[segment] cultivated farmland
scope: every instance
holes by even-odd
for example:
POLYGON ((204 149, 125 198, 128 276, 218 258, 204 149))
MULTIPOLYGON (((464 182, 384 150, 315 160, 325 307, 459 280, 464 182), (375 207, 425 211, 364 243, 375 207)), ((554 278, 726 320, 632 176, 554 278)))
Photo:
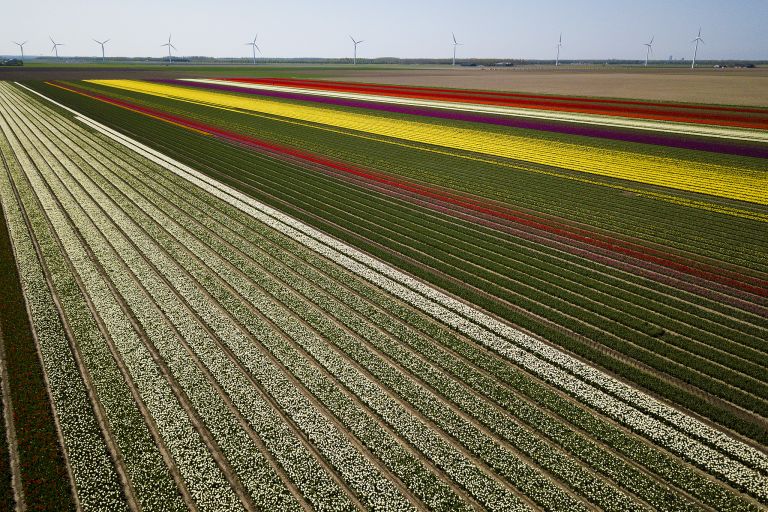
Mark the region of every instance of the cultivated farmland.
POLYGON ((768 109, 630 102, 289 79, 168 80, 0 83, 0 195, 5 223, 3 262, 18 272, 3 276, 2 349, 15 355, 3 359, 4 451, 6 502, 84 510, 762 510, 768 505, 768 319, 768 177, 768 109), (23 426, 32 417, 47 427, 32 435, 23 426), (29 377, 26 391, 14 381, 22 369, 29 377))

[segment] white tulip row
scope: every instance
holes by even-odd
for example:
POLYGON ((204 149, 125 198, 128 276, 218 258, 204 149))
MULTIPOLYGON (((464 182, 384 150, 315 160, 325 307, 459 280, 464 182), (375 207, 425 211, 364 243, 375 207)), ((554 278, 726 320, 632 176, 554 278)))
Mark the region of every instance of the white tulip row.
MULTIPOLYGON (((325 451, 340 464, 343 459, 346 463, 342 466, 341 473, 348 472, 345 478, 349 481, 356 481, 355 488, 362 494, 371 498, 377 494, 381 494, 390 486, 376 474, 375 469, 362 459, 360 455, 354 452, 353 448, 348 446, 341 433, 336 431, 334 427, 318 415, 315 421, 306 424, 319 440, 321 445, 326 445, 325 451), (377 483, 381 486, 378 490, 374 487, 377 483)), ((185 282, 181 279, 176 279, 180 286, 186 285, 188 289, 180 288, 187 295, 196 295, 195 300, 200 310, 204 312, 211 309, 209 302, 199 291, 191 287, 189 281, 185 282)), ((227 326, 232 331, 220 333, 223 340, 228 340, 237 337, 240 344, 239 348, 249 352, 247 337, 234 326, 227 326)), ((159 217, 158 219, 164 226, 169 226, 170 219, 159 217)), ((183 230, 179 227, 175 232, 175 236, 185 236, 183 230)), ((242 400, 247 400, 247 390, 241 390, 242 400)), ((221 361, 217 365, 226 370, 226 364, 232 364, 221 361)), ((394 502, 399 499, 396 494, 387 497, 394 502)), ((214 318, 220 324, 227 321, 220 318, 214 318)), ((180 262, 184 261, 178 255, 174 258, 180 262)), ((199 255, 200 251, 193 247, 193 252, 199 255)), ((394 488, 388 491, 395 494, 394 488)), ((158 216, 158 211, 151 212, 158 216)), ((237 355, 243 355, 238 350, 237 355)), ((312 404, 306 404, 310 409, 312 404)), ((148 207, 143 203, 141 207, 148 207)))
MULTIPOLYGON (((130 322, 110 291, 103 277, 94 267, 64 216, 55 206, 54 200, 41 181, 37 179, 35 190, 44 200, 47 213, 88 291, 94 299, 94 303, 119 349, 134 380, 142 392, 142 396, 168 447, 177 460, 191 494, 198 505, 206 508, 211 507, 228 510, 238 506, 238 501, 190 421, 152 361, 151 355, 143 345, 134 331, 130 329, 130 322)), ((74 217, 81 213, 73 202, 66 210, 74 217)), ((132 475, 140 479, 142 475, 132 475)), ((58 190, 63 192, 59 183, 58 190)))
MULTIPOLYGON (((119 448, 128 474, 135 489, 141 506, 161 510, 181 510, 185 508, 171 476, 139 410, 135 404, 104 337, 97 326, 84 298, 75 284, 65 289, 66 296, 62 295, 62 304, 69 318, 87 372, 94 385, 98 397, 104 408, 115 441, 119 448)), ((28 148, 37 147, 33 154, 41 151, 46 142, 17 126, 16 134, 25 138, 28 148), (26 139, 26 135, 31 135, 32 139, 26 139)), ((58 162, 52 159, 39 161, 39 168, 58 167, 58 162)), ((41 183, 33 171, 33 166, 28 166, 27 173, 37 183, 41 183)), ((97 303, 102 296, 92 295, 90 299, 97 303)), ((69 254, 70 259, 84 256, 80 254, 69 254)), ((111 294, 102 288, 96 293, 111 294)))
MULTIPOLYGON (((0 169, 0 195, 12 241, 20 278, 51 397, 59 430, 66 453, 66 460, 76 491, 75 499, 83 510, 97 510, 100 505, 116 510, 127 510, 114 466, 92 410, 90 402, 53 299, 20 208, 5 169, 0 169)), ((38 239, 43 256, 47 259, 48 270, 59 282, 66 277, 66 268, 56 258, 56 247, 45 239, 38 239)), ((43 231, 47 228, 39 212, 32 209, 26 211, 33 229, 43 231)), ((0 136, 0 151, 8 155, 15 153, 0 136)), ((15 180, 20 170, 8 158, 15 180)), ((23 192, 22 201, 30 196, 23 192)), ((4 132, 8 126, 1 122, 4 132)))
MULTIPOLYGON (((306 490, 306 495, 319 504, 326 503, 334 503, 335 508, 341 510, 349 507, 344 506, 346 498, 312 457, 291 433, 287 427, 276 419, 275 411, 257 395, 241 393, 233 397, 242 413, 249 418, 261 437, 272 451, 276 453, 279 461, 288 471, 299 487, 306 490)), ((87 155, 93 168, 108 169, 104 165, 113 167, 115 160, 101 158, 98 154, 91 160, 92 155, 87 155)), ((103 140, 89 141, 88 134, 81 131, 77 134, 78 142, 86 146, 94 142, 99 145, 103 145, 103 140)), ((236 351, 249 351, 250 340, 240 339, 235 347, 236 351)), ((259 374, 270 365, 264 360, 256 360, 253 366, 259 374)), ((273 386, 277 389, 285 389, 286 382, 279 382, 273 386)), ((61 122, 60 116, 52 115, 49 119, 53 122, 61 122)), ((72 149, 82 150, 82 146, 68 146, 72 149)), ((64 135, 62 140, 66 145, 68 136, 64 135)), ((269 491, 266 497, 275 498, 269 491)), ((221 321, 215 322, 211 325, 220 325, 221 321)), ((91 149, 98 147, 92 144, 91 149)), ((96 172, 91 177, 98 176, 96 172)), ((268 485, 263 490, 269 489, 268 485)))
MULTIPOLYGON (((391 484, 371 473, 371 469, 365 469, 369 464, 350 452, 351 448, 346 446, 341 434, 337 433, 335 437, 328 432, 334 431, 333 427, 323 422, 322 418, 313 418, 305 413, 313 406, 296 399, 295 413, 306 418, 303 422, 311 437, 318 438, 319 443, 327 445, 325 452, 332 458, 336 458, 342 472, 348 472, 350 478, 357 482, 356 486, 368 496, 369 501, 373 504, 377 501, 392 509, 397 502, 403 500, 392 493, 391 484)), ((223 376, 226 372, 232 373, 226 362, 211 360, 216 357, 215 350, 210 347, 204 347, 199 352, 201 358, 206 358, 212 371, 219 369, 223 376)), ((205 342, 199 332, 195 332, 186 327, 182 318, 175 322, 183 337, 191 344, 200 345, 205 342)), ((252 398, 245 384, 239 389, 228 387, 227 391, 248 409, 252 408, 247 405, 252 398)), ((320 493, 325 500, 326 506, 331 503, 334 509, 344 509, 343 501, 334 490, 326 490, 320 493)), ((139 240, 143 237, 148 245, 143 253, 155 255, 161 254, 151 246, 152 242, 134 226, 130 233, 131 239, 139 240)), ((183 293, 194 294, 195 290, 191 288, 181 275, 174 276, 166 274, 168 278, 178 283, 183 293)), ((130 229, 131 219, 114 208, 109 208, 110 212, 115 220, 130 229)), ((298 479, 308 480, 308 489, 322 482, 312 481, 313 470, 307 466, 300 468, 306 476, 302 476, 298 479)), ((205 412, 218 406, 212 396, 208 403, 197 404, 198 411, 205 412)), ((198 292, 197 303, 202 310, 211 309, 207 300, 198 292)), ((239 352, 253 351, 248 345, 251 341, 241 336, 239 352)), ((78 183, 88 183, 84 175, 69 183, 70 189, 76 189, 78 183)), ((148 268, 138 268, 136 274, 144 278, 153 272, 148 268)), ((147 288, 158 290, 164 286, 160 283, 154 283, 147 288)), ((167 353, 162 355, 167 359, 175 358, 170 347, 167 353)), ((169 260, 164 263, 154 262, 164 265, 164 269, 172 268, 173 263, 169 260)), ((174 315, 174 309, 179 310, 180 306, 168 306, 169 315, 174 315)), ((104 196, 97 201, 101 204, 108 204, 110 199, 104 196)), ((222 335, 229 340, 238 333, 229 332, 222 335)), ((213 421, 212 425, 227 424, 223 419, 213 421)), ((285 386, 275 386, 285 395, 285 386)), ((81 204, 88 202, 84 196, 78 199, 81 204)), ((258 367, 263 366, 263 361, 258 361, 253 366, 258 367)), ((237 374, 234 379, 229 376, 229 382, 237 382, 237 374)), ((238 472, 247 472, 247 468, 240 467, 238 472)), ((270 491, 264 495, 274 497, 270 491)), ((114 243, 115 238, 110 235, 110 240, 114 243)), ((157 324, 161 323, 162 319, 156 319, 157 324)), ((261 486, 267 491, 269 486, 261 486)), ((403 501, 403 508, 408 508, 403 501)), ((133 259, 131 263, 138 264, 133 259)))
MULTIPOLYGON (((73 195, 72 203, 66 205, 69 212, 78 205, 84 205, 98 225, 92 227, 88 225, 89 220, 74 213, 75 222, 81 222, 89 244, 96 253, 115 284, 146 331, 149 338, 194 407, 200 415, 230 463, 237 470, 247 490, 257 493, 267 489, 267 494, 279 499, 285 491, 274 485, 266 485, 272 475, 259 452, 253 449, 250 441, 209 383, 204 375, 197 371, 194 363, 183 350, 179 350, 179 340, 175 337, 167 320, 152 304, 152 300, 134 284, 128 268, 121 267, 124 260, 133 274, 143 276, 143 285, 171 319, 186 341, 192 345, 205 343, 204 335, 195 326, 194 321, 183 314, 183 307, 174 301, 172 293, 162 282, 154 278, 152 271, 117 230, 108 225, 108 221, 78 188, 78 182, 83 183, 82 179, 67 178, 63 184, 73 195), (106 240, 119 254, 113 254, 106 240), (104 236, 99 236, 100 229, 104 236)), ((237 502, 221 503, 222 508, 237 507, 237 502)), ((97 199, 99 204, 109 204, 97 199)))
MULTIPOLYGON (((259 494, 264 501, 259 505, 266 508, 273 508, 276 506, 282 510, 288 507, 295 507, 295 505, 280 499, 284 493, 284 489, 276 489, 273 482, 270 483, 267 479, 254 478, 252 474, 250 479, 244 478, 250 485, 251 490, 259 494)), ((202 403, 196 408, 204 414, 213 414, 212 411, 219 410, 220 417, 216 417, 210 418, 209 425, 213 425, 213 428, 218 429, 215 434, 225 427, 229 426, 229 432, 235 432, 231 435, 235 437, 240 436, 241 440, 243 435, 238 428, 234 427, 230 421, 221 412, 222 403, 219 397, 213 397, 209 394, 207 403, 202 403)), ((227 453, 230 462, 235 461, 240 457, 239 472, 241 477, 245 476, 262 467, 255 459, 261 456, 256 449, 243 445, 238 453, 234 451, 227 453)), ((248 385, 244 383, 242 392, 239 395, 239 399, 243 403, 246 410, 253 411, 254 407, 250 405, 253 401, 253 398, 249 391, 244 388, 248 385)), ((193 342, 199 342, 200 336, 200 332, 189 332, 187 329, 184 333, 186 340, 193 342)), ((84 183, 88 181, 83 175, 79 175, 79 180, 71 180, 69 184, 70 190, 78 191, 78 183, 84 183)), ((263 420, 274 415, 274 411, 263 411, 255 421, 258 424, 263 423, 263 420)), ((331 498, 339 502, 343 501, 342 497, 337 495, 340 493, 331 491, 324 493, 326 498, 331 498)), ((180 359, 173 353, 174 347, 173 343, 167 347, 171 352, 168 353, 166 359, 176 360, 180 359)), ((108 264, 108 268, 119 268, 120 262, 114 259, 108 264)), ((78 199, 79 204, 88 204, 89 200, 81 193, 78 199)), ((151 275, 151 271, 144 267, 138 271, 143 276, 151 275)), ((306 473, 312 475, 310 463, 308 468, 306 464, 302 464, 308 460, 302 460, 301 467, 305 470, 310 470, 306 473)), ((112 232, 109 238, 114 244, 116 240, 120 240, 120 236, 112 232)), ((162 319, 155 318, 154 324, 162 329, 163 323, 162 319)), ((141 263, 136 260, 137 256, 134 253, 130 262, 140 265, 141 263)), ((156 291, 162 289, 162 284, 154 283, 153 287, 156 291)), ((200 399, 199 389, 192 389, 196 394, 192 397, 200 399)), ((122 280, 127 283, 127 292, 131 293, 131 286, 130 281, 122 280)), ((293 445, 289 445, 285 450, 289 452, 297 448, 293 445)), ((158 332, 154 332, 153 342, 157 340, 158 332)), ((190 464, 189 471, 195 471, 195 466, 190 464)), ((177 326, 184 329, 183 322, 178 322, 177 326)), ((203 383, 202 386, 199 382, 195 385, 205 388, 207 384, 203 383)), ((179 367, 183 373, 185 366, 182 363, 179 367)), ((311 481, 311 484, 316 485, 323 482, 311 481)), ((226 508, 231 505, 224 503, 221 506, 226 508)), ((98 245, 100 241, 95 241, 93 245, 98 245)), ((141 307, 142 303, 138 301, 136 304, 141 307)), ((73 172, 79 172, 76 166, 73 172)), ((123 245, 122 248, 126 250, 127 246, 123 245)), ((124 244, 128 242, 121 240, 124 244)), ((148 304, 150 301, 143 301, 148 304)), ((175 349, 178 351, 178 344, 175 349)), ((104 203, 108 205, 108 200, 104 203)), ((183 374, 182 379, 186 376, 183 374)), ((92 215, 96 215, 95 211, 92 215)), ((109 258, 108 254, 105 258, 109 258)))
POLYGON ((510 327, 479 311, 273 209, 203 175, 107 128, 81 116, 80 120, 203 188, 333 260, 493 349, 608 415, 620 421, 666 448, 676 452, 730 482, 758 496, 768 496, 768 486, 763 476, 738 461, 743 460, 762 468, 768 468, 767 458, 758 451, 643 393, 545 344, 510 327), (696 438, 704 440, 730 456, 725 455, 698 442, 696 438), (663 418, 671 427, 653 417, 663 418))

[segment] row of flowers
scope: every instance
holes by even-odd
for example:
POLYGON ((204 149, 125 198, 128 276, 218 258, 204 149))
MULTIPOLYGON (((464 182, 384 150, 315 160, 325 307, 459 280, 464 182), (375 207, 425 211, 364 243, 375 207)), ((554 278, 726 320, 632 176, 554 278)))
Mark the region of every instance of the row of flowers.
MULTIPOLYGON (((275 411, 249 393, 243 394, 232 393, 232 399, 236 398, 241 411, 259 431, 269 448, 276 453, 279 460, 297 482, 300 487, 306 490, 310 500, 316 499, 317 503, 334 503, 334 507, 341 510, 349 507, 344 506, 344 496, 324 471, 299 443, 285 425, 275 420, 275 411)), ((281 493, 270 492, 270 485, 264 485, 259 491, 264 499, 273 500, 281 493)), ((114 166, 116 160, 112 157, 104 160, 104 165, 100 166, 102 171, 114 166)), ((281 381, 272 383, 272 388, 284 390, 286 383, 281 381)), ((258 361, 253 364, 253 369, 260 370, 264 365, 264 361, 258 361)), ((240 350, 245 350, 250 341, 241 340, 240 350)), ((297 403, 297 412, 303 413, 303 403, 297 403)), ((182 289, 189 287, 182 279, 181 283, 182 289)), ((104 140, 96 140, 95 145, 102 145, 104 140)), ((149 251, 151 255, 155 252, 149 251)))
MULTIPOLYGON (((74 233, 76 227, 89 245, 89 249, 102 259, 110 255, 108 248, 80 205, 89 205, 81 199, 75 200, 71 193, 76 186, 71 180, 66 184, 60 179, 68 179, 59 168, 56 178, 48 172, 48 184, 61 202, 75 225, 70 225, 62 214, 51 218, 70 258, 84 284, 96 311, 102 319, 145 403, 168 449, 176 461, 191 495, 199 506, 226 509, 238 506, 239 502, 168 383, 153 360, 151 353, 133 329, 126 311, 122 310, 103 275, 95 267, 74 233)), ((136 469, 130 476, 137 490, 146 490, 157 493, 156 497, 144 496, 144 500, 170 501, 166 486, 153 483, 149 475, 138 472, 144 462, 142 454, 150 449, 136 446, 132 450, 138 458, 130 465, 136 469)), ((130 288, 130 281, 112 276, 114 285, 130 288)), ((105 267, 117 273, 120 267, 112 260, 105 267)), ((38 193, 44 192, 45 184, 39 183, 38 193)), ((69 170, 76 170, 77 166, 69 164, 69 170)), ((139 314, 140 310, 134 308, 131 314, 139 314)), ((147 465, 152 458, 146 457, 147 465)), ((130 438, 121 442, 130 442, 130 438)))
MULTIPOLYGON (((228 462, 232 465, 257 504, 264 508, 290 509, 297 507, 258 450, 247 437, 225 406, 221 396, 216 393, 191 356, 200 358, 226 389, 231 400, 237 401, 241 413, 254 425, 258 426, 272 448, 283 456, 286 467, 302 474, 306 487, 340 510, 352 508, 344 505, 344 496, 311 457, 305 453, 290 431, 274 419, 274 410, 263 400, 255 399, 250 384, 241 375, 233 374, 205 333, 186 313, 169 288, 163 283, 131 245, 130 240, 135 240, 145 256, 152 256, 154 264, 161 265, 165 278, 179 284, 182 290, 189 291, 189 284, 173 262, 164 257, 153 240, 145 235, 131 217, 126 215, 117 207, 110 210, 111 219, 129 234, 130 241, 114 231, 108 238, 131 268, 134 277, 127 276, 121 279, 127 283, 123 291, 162 358, 166 362, 198 413, 212 433, 228 462), (140 275, 144 289, 152 298, 136 290, 135 281, 131 290, 131 281, 140 275), (171 322, 181 335, 178 339, 170 335, 171 322), (162 313, 150 304, 154 302, 162 309, 162 313), (181 347, 185 345, 189 348, 187 353, 181 347)), ((72 182, 73 189, 83 185, 99 204, 110 204, 111 198, 103 194, 94 182, 101 181, 101 187, 110 185, 90 171, 87 176, 81 173, 72 182)), ((114 166, 115 160, 106 160, 101 165, 91 162, 102 171, 114 166)), ((113 258, 109 265, 120 268, 120 261, 113 258)), ((194 472, 196 467, 192 463, 187 469, 194 472)), ((87 205, 88 196, 83 196, 81 200, 87 205)), ((110 222, 104 217, 103 223, 110 222)))
MULTIPOLYGON (((121 458, 142 507, 158 507, 170 510, 181 510, 185 508, 171 476, 142 415, 123 376, 117 366, 119 360, 125 369, 125 362, 118 347, 130 346, 133 333, 113 297, 65 221, 57 218, 60 239, 70 242, 67 257, 77 268, 82 281, 91 286, 88 291, 74 289, 68 301, 79 306, 78 323, 73 325, 86 370, 95 384, 101 402, 107 415, 114 439, 120 450, 121 458), (107 329, 107 333, 102 333, 94 322, 94 314, 107 329), (92 313, 86 309, 84 292, 95 309, 92 313)), ((46 183, 60 192, 62 186, 58 177, 76 165, 53 146, 50 136, 33 127, 36 146, 51 151, 47 159, 50 170, 39 175, 46 182, 37 182, 41 187, 46 183)), ((34 110, 27 110, 26 121, 32 127, 34 110)), ((133 391, 139 395, 137 388, 132 384, 133 391)), ((48 200, 53 201, 54 197, 49 195, 48 200)), ((42 193, 38 186, 38 195, 42 193)))
MULTIPOLYGON (((278 78, 231 78, 227 79, 180 79, 182 83, 230 84, 242 88, 263 88, 268 90, 311 91, 316 94, 343 97, 370 98, 379 101, 425 100, 430 101, 439 101, 438 105, 447 106, 457 104, 468 110, 485 106, 528 108, 553 114, 569 112, 586 114, 611 115, 622 117, 731 126, 749 126, 755 128, 767 128, 768 116, 764 110, 746 107, 735 107, 665 103, 656 103, 647 101, 586 98, 568 96, 536 95, 479 91, 354 83, 278 78)), ((682 125, 681 130, 690 127, 682 125)))
MULTIPOLYGON (((282 341, 280 336, 264 333, 265 327, 254 323, 251 316, 240 304, 227 307, 254 335, 259 334, 265 337, 260 338, 292 373, 344 422, 349 429, 362 439, 372 452, 392 466, 396 474, 414 486, 423 499, 452 508, 461 505, 445 491, 443 484, 435 480, 433 475, 423 469, 418 461, 393 440, 371 417, 361 412, 357 406, 324 379, 317 375, 317 366, 307 363, 304 359, 282 341)), ((157 171, 152 171, 154 176, 141 176, 136 179, 125 178, 132 186, 151 198, 152 202, 192 234, 184 237, 183 231, 179 230, 179 243, 185 247, 189 244, 196 246, 200 243, 194 236, 207 244, 195 254, 208 254, 206 261, 213 260, 220 254, 226 257, 232 251, 195 222, 203 221, 205 217, 189 217, 189 213, 168 201, 167 195, 157 193, 146 187, 146 180, 158 181, 157 171)), ((207 265, 243 293, 252 294, 248 279, 236 272, 227 271, 228 263, 211 261, 207 265)), ((220 304, 233 304, 233 298, 219 290, 220 286, 209 275, 194 273, 220 304)), ((261 296, 256 296, 251 303, 254 307, 270 308, 272 304, 261 296)), ((240 263, 227 258, 238 269, 244 268, 240 263)), ((186 203, 189 198, 184 194, 178 199, 186 203)), ((282 320, 278 313, 276 323, 282 320)))
MULTIPOLYGON (((55 413, 76 495, 75 499, 84 510, 96 510, 103 506, 118 510, 127 510, 120 481, 94 412, 57 307, 67 310, 70 306, 68 299, 74 296, 77 285, 50 230, 43 210, 23 171, 35 173, 35 165, 25 152, 24 136, 17 127, 10 126, 0 115, 0 125, 6 137, 0 137, 0 149, 7 157, 11 177, 4 168, 0 175, 0 190, 22 284, 55 413), (19 193, 20 204, 16 199, 15 190, 19 193), (30 232, 25 224, 25 217, 29 224, 30 232)), ((0 84, 0 97, 4 113, 11 114, 10 105, 16 100, 9 85, 0 84)))
POLYGON ((400 139, 557 167, 599 175, 764 204, 768 204, 768 188, 764 174, 746 169, 735 170, 728 166, 685 161, 672 158, 637 154, 605 148, 600 150, 571 143, 539 140, 503 132, 493 132, 460 127, 448 127, 423 122, 394 119, 354 112, 335 111, 317 107, 155 83, 126 80, 105 80, 94 83, 147 94, 252 111, 400 139))
MULTIPOLYGON (((378 502, 387 503, 390 508, 400 501, 402 508, 409 508, 388 482, 375 474, 375 470, 350 447, 336 428, 316 412, 310 413, 315 409, 299 392, 290 390, 291 385, 278 375, 262 375, 271 394, 277 398, 281 405, 305 431, 307 435, 335 465, 338 469, 372 505, 378 502)), ((209 324, 216 327, 221 339, 236 346, 231 347, 233 353, 238 354, 252 373, 258 376, 271 366, 260 356, 254 356, 252 341, 236 327, 224 325, 229 321, 216 316, 208 300, 185 279, 178 269, 174 269, 174 261, 181 263, 201 279, 199 265, 177 245, 169 241, 167 236, 156 230, 155 242, 134 228, 130 233, 133 240, 145 240, 147 247, 154 243, 161 243, 164 250, 173 251, 173 260, 169 260, 160 253, 149 248, 145 252, 171 282, 175 283, 177 289, 201 315, 206 315, 209 324)), ((184 339, 196 346, 195 351, 216 376, 230 397, 249 412, 247 401, 251 398, 244 380, 240 387, 232 383, 234 378, 230 367, 232 362, 224 361, 218 350, 212 346, 202 346, 201 334, 193 332, 184 326, 180 319, 176 324, 184 339)), ((147 216, 158 221, 155 226, 165 226, 174 237, 186 237, 185 244, 193 243, 186 232, 140 195, 117 182, 121 179, 112 174, 111 182, 121 191, 131 195, 131 200, 113 196, 120 203, 122 208, 133 208, 134 212, 125 219, 132 219, 143 215, 136 209, 141 208, 147 216)), ((317 480, 315 470, 310 463, 299 467, 287 468, 289 472, 303 474, 295 475, 298 482, 304 482, 310 499, 325 507, 332 503, 334 508, 343 509, 343 497, 332 489, 324 488, 322 480, 317 480)), ((252 334, 259 338, 266 336, 265 327, 257 322, 252 334)), ((250 415, 253 424, 258 424, 260 418, 250 415)), ((141 193, 147 194, 151 188, 145 184, 141 193)), ((240 316, 253 317, 241 308, 240 316)), ((144 227, 152 222, 143 222, 144 227)))

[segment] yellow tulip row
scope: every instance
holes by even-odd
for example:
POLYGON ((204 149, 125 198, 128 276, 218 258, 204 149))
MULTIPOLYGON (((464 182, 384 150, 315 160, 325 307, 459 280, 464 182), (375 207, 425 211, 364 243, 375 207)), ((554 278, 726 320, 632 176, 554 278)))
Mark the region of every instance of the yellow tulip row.
POLYGON ((364 113, 339 111, 321 107, 294 104, 270 99, 242 96, 170 85, 128 80, 93 80, 99 84, 164 97, 222 107, 252 111, 400 139, 567 169, 581 172, 761 204, 768 204, 768 174, 756 170, 735 168, 717 164, 711 164, 590 147, 577 144, 538 140, 509 133, 496 133, 460 127, 453 128, 417 121, 393 119, 364 113))

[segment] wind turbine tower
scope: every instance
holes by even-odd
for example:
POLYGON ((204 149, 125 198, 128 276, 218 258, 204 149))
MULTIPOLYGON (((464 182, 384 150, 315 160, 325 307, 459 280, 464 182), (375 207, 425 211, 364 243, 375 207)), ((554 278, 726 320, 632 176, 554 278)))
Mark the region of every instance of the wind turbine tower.
POLYGON ((104 47, 106 43, 110 41, 110 39, 108 39, 102 42, 95 39, 93 39, 94 41, 95 42, 101 46, 102 56, 102 63, 106 62, 105 61, 105 49, 104 47))
POLYGON ((356 41, 351 35, 349 36, 352 41, 354 46, 353 63, 354 64, 356 64, 357 46, 365 41, 362 40, 358 41, 356 41))
POLYGON ((691 67, 692 70, 693 68, 694 70, 696 61, 699 44, 700 42, 704 44, 704 40, 701 37, 701 28, 700 26, 697 36, 694 40, 690 42, 695 43, 695 47, 693 59, 691 67))
POLYGON ((457 46, 463 45, 461 44, 463 43, 458 43, 454 33, 452 33, 453 43, 453 55, 452 66, 455 66, 456 62, 456 56, 457 46))
POLYGON ((22 63, 24 60, 24 53, 23 46, 29 41, 25 41, 22 43, 20 43, 13 41, 20 49, 22 63))
POLYGON ((645 65, 647 68, 649 57, 649 56, 652 52, 652 48, 654 39, 654 36, 652 36, 651 41, 650 39, 649 43, 644 43, 644 44, 647 48, 646 56, 645 61, 645 65))
POLYGON ((559 60, 560 50, 562 46, 562 32, 559 37, 558 44, 557 42, 556 48, 557 46, 556 62, 555 66, 559 66, 559 60))
POLYGON ((258 50, 260 54, 262 52, 261 51, 256 42, 258 35, 256 34, 252 42, 246 43, 246 45, 248 45, 252 46, 253 54, 253 63, 255 66, 256 62, 256 50, 258 50))
POLYGON ((58 46, 62 46, 64 44, 60 43, 56 43, 49 35, 49 38, 51 41, 53 45, 52 48, 52 52, 56 53, 55 54, 57 59, 59 59, 58 50, 58 46))
POLYGON ((171 43, 171 35, 169 34, 168 42, 161 45, 162 46, 167 46, 168 48, 168 62, 170 66, 172 58, 171 52, 171 49, 177 50, 175 46, 171 43))

